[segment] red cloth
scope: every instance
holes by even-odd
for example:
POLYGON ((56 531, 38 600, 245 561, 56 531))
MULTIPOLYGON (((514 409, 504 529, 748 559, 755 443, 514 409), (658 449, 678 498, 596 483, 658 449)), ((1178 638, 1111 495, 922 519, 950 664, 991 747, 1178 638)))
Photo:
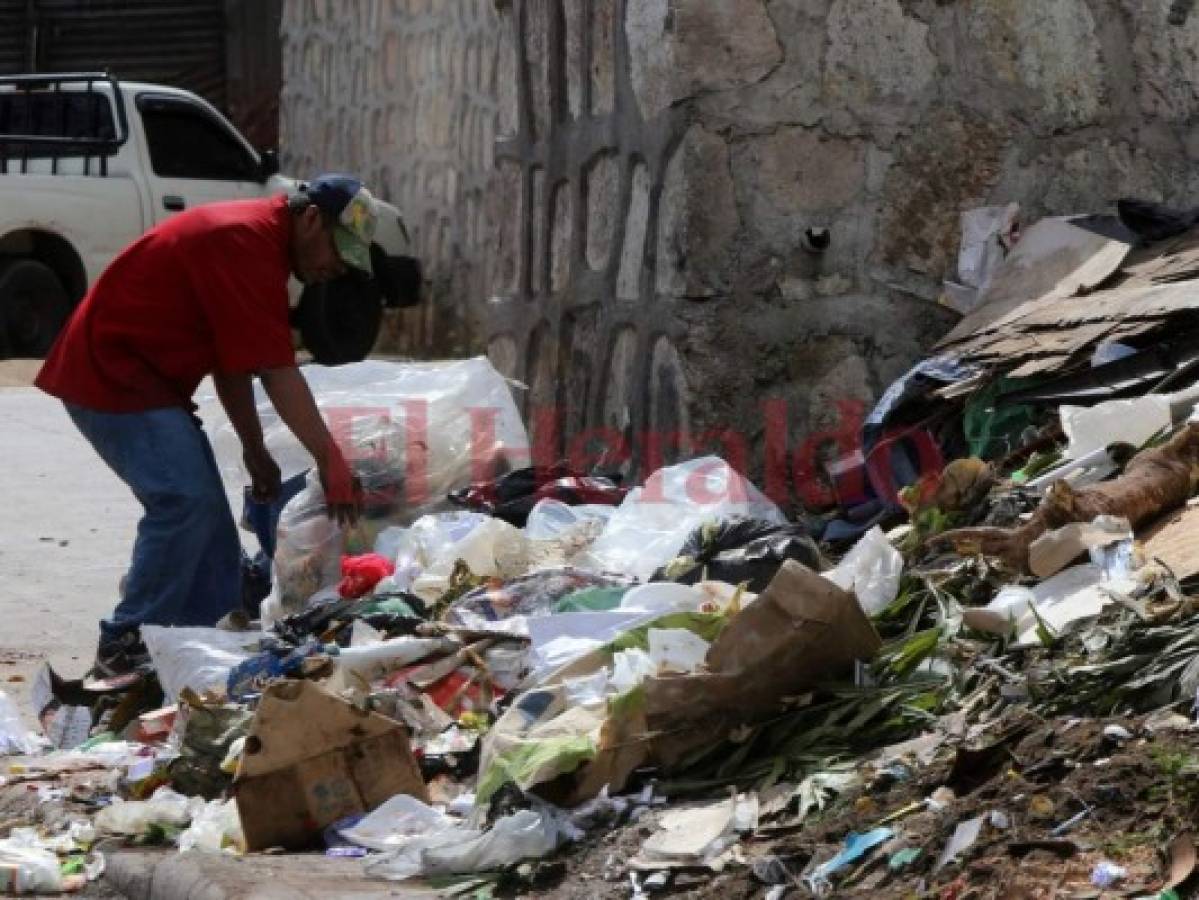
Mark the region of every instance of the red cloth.
POLYGON ((77 308, 51 350, 35 382, 43 390, 73 404, 103 412, 134 412, 173 406, 192 407, 191 397, 204 376, 214 373, 245 373, 295 364, 289 321, 288 293, 290 228, 285 197, 207 204, 179 214, 148 231, 113 260, 77 308))
POLYGON ((368 553, 356 556, 343 556, 341 563, 342 578, 338 588, 339 595, 345 599, 355 599, 363 596, 372 590, 383 578, 394 574, 395 568, 393 562, 378 553, 368 553))

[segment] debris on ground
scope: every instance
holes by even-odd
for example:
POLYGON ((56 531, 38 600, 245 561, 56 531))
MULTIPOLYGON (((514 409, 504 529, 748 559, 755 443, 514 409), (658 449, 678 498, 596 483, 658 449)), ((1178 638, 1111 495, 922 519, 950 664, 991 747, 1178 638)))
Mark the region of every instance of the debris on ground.
POLYGON ((369 876, 474 896, 616 897, 687 896, 1181 897, 1198 887, 1193 822, 1199 808, 1199 543, 1192 537, 1199 467, 1199 357, 1186 357, 1183 280, 1199 242, 1190 228, 1150 244, 1135 223, 1053 219, 1019 232, 1015 208, 998 207, 969 218, 955 302, 968 314, 936 352, 893 385, 866 421, 858 449, 829 469, 835 505, 792 521, 740 471, 716 456, 680 460, 626 484, 619 472, 517 464, 528 439, 506 383, 484 359, 441 364, 363 362, 313 379, 322 408, 366 410, 341 436, 368 495, 362 523, 342 530, 324 516, 320 483, 303 479, 302 459, 263 410, 267 436, 296 484, 262 542, 272 585, 257 622, 223 622, 219 628, 143 628, 150 661, 130 677, 72 682, 47 669, 34 687, 38 735, 0 693, 0 789, 68 805, 70 815, 0 822, 0 888, 30 893, 76 889, 102 875, 105 853, 119 843, 162 844, 205 853, 310 852, 343 858, 369 876), (1068 246, 1073 269, 1049 258, 1068 246))

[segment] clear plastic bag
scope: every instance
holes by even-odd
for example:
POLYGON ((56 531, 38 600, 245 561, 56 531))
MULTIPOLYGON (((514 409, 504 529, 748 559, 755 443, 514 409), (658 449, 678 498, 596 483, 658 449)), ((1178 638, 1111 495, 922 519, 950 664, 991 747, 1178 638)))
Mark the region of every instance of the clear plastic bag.
POLYGON ((577 564, 598 570, 623 573, 645 580, 679 553, 688 535, 704 522, 740 516, 787 524, 779 508, 721 458, 708 456, 655 471, 643 486, 631 492, 612 515, 603 531, 593 544, 576 559, 577 564))
MULTIPOLYGON (((396 362, 373 360, 337 367, 305 366, 303 372, 335 439, 349 458, 362 457, 364 450, 385 456, 405 476, 407 522, 440 506, 449 491, 495 473, 485 465, 505 451, 512 451, 520 462, 528 456, 528 437, 508 384, 485 356, 459 360, 432 362, 396 362)), ((255 394, 266 445, 287 477, 311 468, 311 459, 275 412, 260 385, 255 385, 255 394)), ((240 443, 226 417, 209 404, 204 408, 213 424, 213 444, 225 475, 240 485, 245 479, 240 443)))
POLYGON ((158 790, 148 801, 125 801, 118 798, 98 813, 94 822, 97 831, 103 834, 138 835, 146 833, 151 826, 168 826, 181 828, 190 824, 193 818, 205 808, 206 804, 202 798, 190 798, 164 787, 158 790))
POLYGON ((33 754, 39 751, 40 743, 37 737, 26 728, 14 703, 4 692, 0 690, 0 756, 14 754, 33 754))
POLYGON ((327 515, 323 491, 314 476, 310 475, 306 487, 285 506, 280 515, 277 536, 272 594, 264 604, 264 625, 268 607, 274 620, 302 611, 316 592, 339 582, 342 547, 342 531, 327 515))
POLYGON ((14 829, 13 835, 0 841, 0 895, 49 894, 59 894, 64 888, 58 858, 55 853, 41 846, 36 837, 29 829, 14 829))
POLYGON ((571 533, 581 525, 598 520, 606 524, 616 511, 616 507, 602 504, 582 504, 573 506, 552 498, 547 498, 538 502, 530 512, 525 529, 526 536, 533 541, 558 540, 571 533))
POLYGON ((235 801, 230 799, 225 801, 213 800, 197 811, 190 825, 179 837, 178 844, 181 852, 192 850, 211 853, 228 852, 244 852, 245 842, 235 801))
POLYGON ((214 628, 144 625, 140 631, 168 703, 176 703, 183 689, 188 687, 200 694, 213 689, 224 691, 230 669, 258 653, 259 634, 250 632, 232 632, 214 628))
POLYGON ((391 880, 404 880, 419 875, 428 876, 462 874, 496 870, 526 859, 544 857, 557 848, 570 835, 564 834, 562 824, 546 810, 521 810, 498 820, 487 833, 465 828, 447 829, 416 837, 393 852, 367 863, 367 874, 391 880))
POLYGON ((339 830, 341 836, 355 844, 375 851, 391 851, 415 837, 458 828, 454 821, 436 809, 409 795, 397 795, 388 800, 353 826, 339 830))
POLYGON ((412 583, 412 593, 430 602, 439 597, 448 589, 456 561, 463 560, 474 575, 511 578, 525 572, 528 561, 528 542, 521 530, 501 520, 487 518, 458 541, 439 550, 426 569, 412 583))

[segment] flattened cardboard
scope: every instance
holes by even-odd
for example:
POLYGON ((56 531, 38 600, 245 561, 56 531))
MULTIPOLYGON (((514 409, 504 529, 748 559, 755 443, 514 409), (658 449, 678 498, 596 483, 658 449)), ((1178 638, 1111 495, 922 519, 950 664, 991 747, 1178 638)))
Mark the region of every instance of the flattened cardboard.
POLYGON ((1166 564, 1178 579, 1184 579, 1199 573, 1199 506, 1188 506, 1164 517, 1152 526, 1144 540, 1144 547, 1147 557, 1159 559, 1166 564))
POLYGON ((363 711, 307 681, 283 681, 268 687, 259 705, 233 787, 249 851, 275 847, 301 849, 313 844, 324 827, 345 816, 369 812, 396 794, 409 794, 427 802, 428 794, 402 725, 383 716, 363 711))
POLYGON ((572 801, 580 802, 596 795, 605 784, 617 791, 635 768, 652 762, 668 769, 693 750, 723 738, 736 726, 768 717, 779 710, 782 699, 850 671, 855 661, 872 659, 881 647, 881 639, 854 596, 796 561, 786 561, 759 598, 733 617, 709 649, 703 671, 687 675, 649 677, 644 682, 644 704, 619 716, 609 716, 602 728, 597 756, 580 771, 572 801))

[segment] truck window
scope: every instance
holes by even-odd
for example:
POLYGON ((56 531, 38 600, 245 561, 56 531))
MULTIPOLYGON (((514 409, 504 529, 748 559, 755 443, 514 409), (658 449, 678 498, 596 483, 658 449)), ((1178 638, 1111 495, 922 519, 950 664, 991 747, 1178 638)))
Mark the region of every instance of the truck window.
POLYGON ((258 181, 258 162, 226 128, 203 109, 187 102, 152 98, 139 98, 138 103, 146 134, 152 170, 157 176, 167 178, 242 181, 258 181))
POLYGON ((108 98, 100 94, 80 91, 2 91, 0 95, 0 149, 10 155, 22 155, 32 158, 49 157, 96 156, 95 146, 64 144, 53 148, 3 140, 5 135, 20 135, 69 138, 84 141, 110 141, 116 139, 112 106, 108 98))

